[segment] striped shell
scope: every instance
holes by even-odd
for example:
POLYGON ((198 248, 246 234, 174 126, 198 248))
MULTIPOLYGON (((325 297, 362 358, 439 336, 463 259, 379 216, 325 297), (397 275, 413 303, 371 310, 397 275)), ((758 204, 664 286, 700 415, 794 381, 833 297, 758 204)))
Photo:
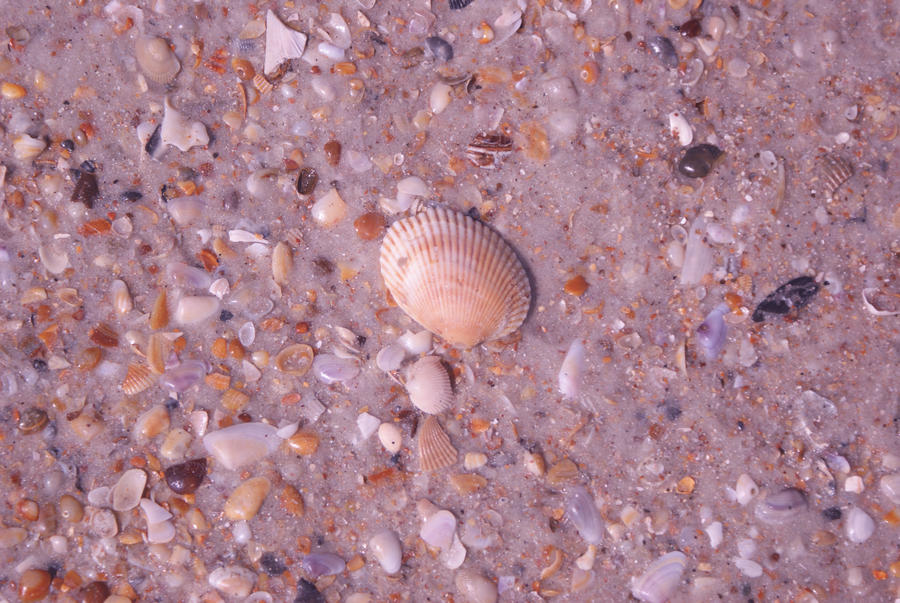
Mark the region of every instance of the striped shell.
POLYGON ((426 356, 420 359, 409 368, 405 385, 411 401, 414 406, 423 412, 430 414, 438 414, 449 408, 452 395, 452 389, 448 372, 437 356, 426 356))
POLYGON ((436 417, 429 414, 419 428, 417 437, 418 441, 420 467, 422 471, 431 471, 447 467, 457 463, 457 451, 451 443, 449 437, 442 429, 436 417))
POLYGON ((128 365, 126 375, 121 385, 123 392, 127 395, 135 395, 144 391, 153 385, 155 379, 146 365, 133 362, 128 365))
POLYGON ((394 223, 388 231, 382 244, 380 260, 381 272, 388 290, 401 308, 424 327, 456 346, 471 347, 484 341, 502 338, 518 328, 525 319, 531 300, 530 285, 523 266, 510 246, 496 233, 482 223, 464 214, 442 208, 428 208, 422 212, 394 223))
POLYGON ((166 40, 156 37, 142 37, 136 42, 135 55, 139 66, 150 79, 160 84, 167 84, 171 82, 181 69, 180 63, 166 40))
POLYGON ((853 174, 853 167, 845 158, 837 154, 829 154, 822 157, 820 161, 820 171, 827 195, 830 199, 840 186, 848 180, 853 174))

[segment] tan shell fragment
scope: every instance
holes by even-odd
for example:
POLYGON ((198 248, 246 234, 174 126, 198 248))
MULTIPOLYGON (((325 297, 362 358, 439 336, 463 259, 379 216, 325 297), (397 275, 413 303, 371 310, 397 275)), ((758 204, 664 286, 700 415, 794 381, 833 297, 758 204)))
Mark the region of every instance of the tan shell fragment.
POLYGON ((149 368, 143 364, 132 362, 129 365, 124 379, 121 386, 124 393, 129 396, 138 394, 144 391, 153 385, 154 379, 149 368))
POLYGON ((422 471, 432 471, 450 466, 456 463, 458 453, 451 443, 449 437, 441 427, 439 422, 433 415, 429 415, 418 429, 418 442, 420 466, 422 471))
POLYGON ((531 289, 525 270, 512 248, 492 229, 464 214, 442 208, 428 208, 422 212, 394 223, 388 231, 381 248, 380 265, 385 284, 398 305, 415 320, 453 345, 471 347, 484 341, 502 338, 517 329, 525 319, 531 300, 531 289))
POLYGON ((840 155, 832 153, 821 158, 820 163, 820 171, 825 190, 829 198, 833 197, 839 187, 849 179, 853 174, 853 167, 845 158, 840 155))
POLYGON ((412 365, 408 371, 405 385, 411 401, 416 408, 428 414, 438 414, 449 408, 452 395, 452 389, 448 372, 437 356, 425 356, 412 365))
POLYGON ((164 85, 170 83, 181 69, 180 63, 166 40, 156 37, 143 37, 138 39, 136 43, 135 54, 138 64, 144 72, 151 80, 164 85))

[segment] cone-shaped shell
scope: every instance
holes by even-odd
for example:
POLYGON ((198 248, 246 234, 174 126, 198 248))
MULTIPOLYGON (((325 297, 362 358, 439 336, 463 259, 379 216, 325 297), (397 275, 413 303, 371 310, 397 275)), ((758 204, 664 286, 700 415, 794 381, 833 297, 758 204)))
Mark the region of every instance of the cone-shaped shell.
POLYGON ((452 395, 452 389, 448 372, 437 356, 425 356, 412 365, 407 373, 406 388, 413 406, 428 414, 438 414, 449 408, 452 395))
POLYGON ((157 37, 140 37, 136 43, 135 54, 138 64, 147 76, 154 81, 161 84, 168 84, 173 80, 180 70, 181 66, 177 58, 165 40, 157 37))
POLYGON ((447 467, 457 462, 457 451, 452 445, 448 436, 441 427, 438 421, 433 415, 429 415, 419 428, 417 437, 418 442, 420 466, 422 471, 431 471, 447 467))
POLYGON ((529 308, 531 295, 530 286, 524 268, 512 249, 500 236, 482 223, 464 214, 442 208, 429 208, 424 211, 394 223, 388 231, 381 248, 380 267, 387 287, 399 306, 425 328, 439 335, 453 345, 471 347, 483 341, 501 338, 518 328, 524 320, 529 308))

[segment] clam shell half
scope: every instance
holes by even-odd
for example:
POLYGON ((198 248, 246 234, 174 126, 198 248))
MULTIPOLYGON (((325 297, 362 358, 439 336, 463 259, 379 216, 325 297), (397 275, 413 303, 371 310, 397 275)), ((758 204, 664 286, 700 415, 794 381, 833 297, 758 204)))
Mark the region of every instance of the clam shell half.
POLYGON ((388 231, 381 247, 380 266, 386 286, 400 307, 424 327, 456 346, 471 347, 484 341, 502 338, 518 328, 525 319, 531 301, 531 288, 523 266, 510 246, 492 229, 464 214, 442 208, 428 208, 422 212, 394 223, 388 231))
POLYGON ((148 77, 159 84, 169 84, 175 77, 181 69, 180 63, 166 40, 156 37, 141 37, 136 41, 135 54, 138 64, 148 77))

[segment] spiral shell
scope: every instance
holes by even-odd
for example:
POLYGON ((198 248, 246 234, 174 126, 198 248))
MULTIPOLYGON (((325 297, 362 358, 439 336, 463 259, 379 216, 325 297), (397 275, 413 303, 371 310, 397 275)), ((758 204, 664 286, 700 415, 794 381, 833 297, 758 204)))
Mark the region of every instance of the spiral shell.
POLYGON ((419 428, 418 435, 419 458, 422 471, 431 471, 444 468, 454 464, 457 460, 457 451, 451 443, 449 437, 442 429, 439 422, 433 415, 429 415, 419 428))
POLYGON ((437 356, 427 356, 420 359, 410 367, 407 374, 406 387, 411 401, 416 408, 428 414, 438 414, 449 408, 452 391, 449 374, 437 356))
POLYGON ((381 248, 380 265, 385 284, 398 305, 421 325, 456 346, 471 347, 484 341, 502 338, 518 328, 525 319, 531 300, 531 288, 523 266, 510 246, 492 229, 464 214, 442 208, 428 208, 422 212, 394 223, 388 231, 381 248))
POLYGON ((164 85, 170 83, 181 69, 180 63, 166 40, 156 37, 143 37, 138 39, 136 43, 135 54, 138 63, 142 70, 151 80, 164 85))

